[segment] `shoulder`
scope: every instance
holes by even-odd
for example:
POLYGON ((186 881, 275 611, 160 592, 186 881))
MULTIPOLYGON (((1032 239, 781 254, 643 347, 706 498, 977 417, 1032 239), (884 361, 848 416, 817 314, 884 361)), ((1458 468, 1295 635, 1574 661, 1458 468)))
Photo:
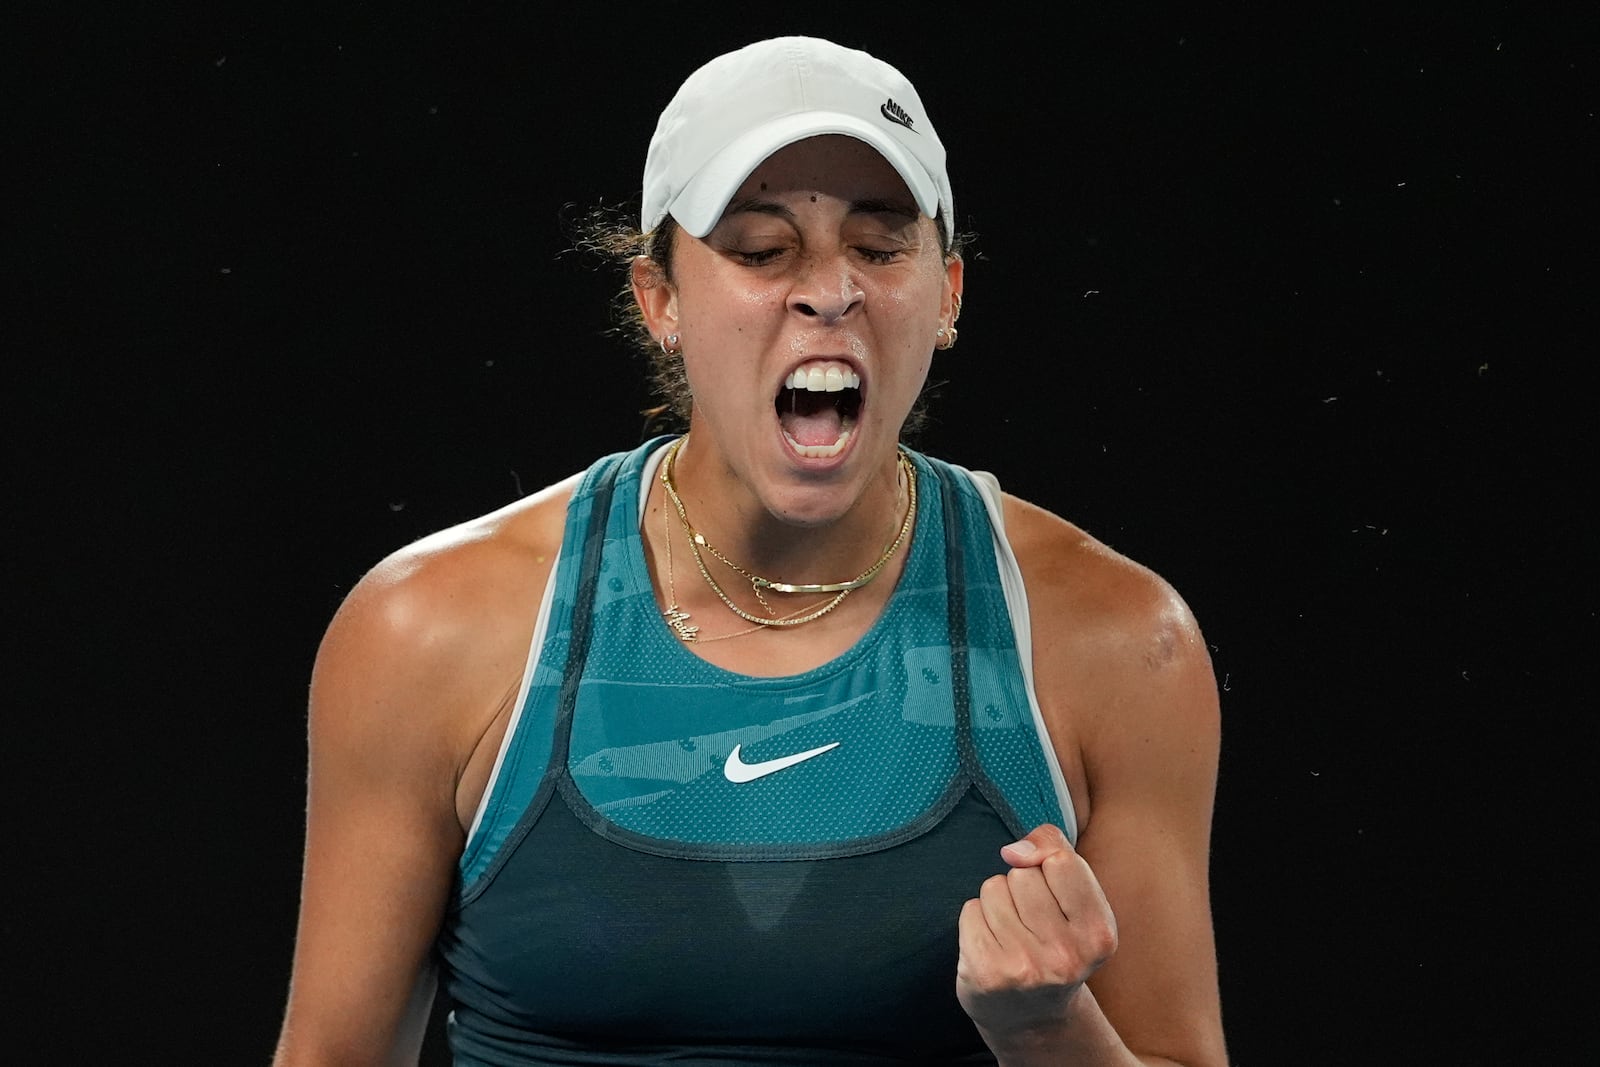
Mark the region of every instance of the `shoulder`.
POLYGON ((1044 508, 1008 494, 1004 498, 1005 530, 1023 576, 1028 599, 1036 674, 1042 707, 1056 735, 1071 738, 1091 782, 1112 762, 1119 767, 1151 760, 1192 759, 1200 776, 1214 763, 1219 729, 1218 695, 1209 653, 1196 615, 1174 587, 1151 568, 1133 560, 1044 508))
POLYGON ((341 605, 330 628, 330 635, 355 638, 376 637, 395 643, 406 656, 448 648, 483 636, 482 630, 503 605, 526 605, 526 593, 538 590, 559 552, 569 499, 578 476, 573 476, 494 512, 429 535, 388 555, 362 577, 341 605))
POLYGON ((1057 637, 1091 642, 1107 653, 1122 645, 1154 664, 1170 660, 1192 644, 1203 648, 1198 622, 1176 589, 1155 571, 1113 549, 1075 525, 1045 509, 1007 493, 1003 498, 1006 535, 1022 570, 1030 597, 1045 614, 1043 620, 1057 637))
POLYGON ((568 501, 579 476, 575 475, 495 512, 432 534, 389 555, 365 574, 340 604, 321 641, 312 678, 312 726, 355 738, 428 736, 456 751, 482 727, 477 720, 503 698, 504 685, 520 676, 545 583, 559 554, 568 501))

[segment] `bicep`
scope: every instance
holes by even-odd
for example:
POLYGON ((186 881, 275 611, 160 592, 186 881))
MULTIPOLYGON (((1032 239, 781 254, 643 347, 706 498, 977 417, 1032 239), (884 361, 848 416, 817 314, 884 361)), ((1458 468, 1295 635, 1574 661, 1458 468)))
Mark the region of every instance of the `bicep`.
MULTIPOLYGON (((414 1019, 432 1000, 421 992, 430 979, 426 969, 430 948, 448 899, 457 845, 437 830, 436 822, 401 798, 354 794, 344 788, 311 788, 300 912, 285 1033, 304 1047, 333 1051, 360 1048, 364 1054, 399 1045, 403 1036, 419 1038, 414 1019)), ((312 774, 327 780, 340 772, 326 765, 312 774)))
POLYGON ((1209 852, 1220 737, 1216 685, 1204 646, 1192 624, 1182 629, 1164 657, 1136 656, 1122 666, 1116 711, 1086 736, 1084 756, 1093 795, 1093 817, 1079 839, 1079 852, 1096 874, 1116 917, 1119 934, 1118 953, 1089 981, 1100 1004, 1130 1047, 1188 1063, 1223 1062, 1216 955, 1209 896, 1209 852))
POLYGON ((306 832, 301 901, 288 1006, 279 1051, 279 1064, 414 1062, 431 999, 430 949, 451 891, 461 835, 454 811, 449 737, 427 712, 428 688, 392 659, 398 650, 374 646, 371 634, 341 632, 337 620, 320 654, 311 692, 306 832))

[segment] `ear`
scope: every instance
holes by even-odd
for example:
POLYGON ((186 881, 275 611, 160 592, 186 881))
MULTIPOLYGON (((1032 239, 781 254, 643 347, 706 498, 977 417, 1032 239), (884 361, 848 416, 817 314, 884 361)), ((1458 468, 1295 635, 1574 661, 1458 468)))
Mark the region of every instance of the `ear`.
POLYGON ((653 259, 643 255, 634 257, 630 268, 632 293, 650 333, 658 340, 678 332, 678 303, 676 289, 667 279, 659 264, 653 259))
POLYGON ((947 258, 945 269, 946 274, 944 292, 940 312, 940 322, 947 327, 954 326, 960 313, 960 304, 964 287, 964 262, 959 255, 952 255, 947 258))

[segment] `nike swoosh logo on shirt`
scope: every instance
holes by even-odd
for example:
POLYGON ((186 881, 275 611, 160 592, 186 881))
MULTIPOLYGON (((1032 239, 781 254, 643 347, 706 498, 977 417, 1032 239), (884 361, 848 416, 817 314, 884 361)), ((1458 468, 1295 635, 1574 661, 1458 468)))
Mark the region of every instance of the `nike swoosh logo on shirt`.
POLYGON ((740 754, 741 745, 735 745, 727 758, 724 768, 725 777, 731 782, 744 783, 758 779, 815 757, 839 746, 839 741, 810 750, 756 763, 747 763, 742 760, 740 754))

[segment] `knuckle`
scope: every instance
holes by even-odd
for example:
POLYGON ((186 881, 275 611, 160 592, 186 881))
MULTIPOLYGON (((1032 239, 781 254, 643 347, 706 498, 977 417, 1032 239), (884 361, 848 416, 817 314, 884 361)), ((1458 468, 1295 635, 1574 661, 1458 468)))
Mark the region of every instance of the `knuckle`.
POLYGON ((1035 988, 1040 984, 1043 973, 1036 960, 1009 952, 982 958, 962 958, 958 960, 957 971, 959 979, 973 989, 989 993, 1001 993, 1035 988))
POLYGON ((1118 936, 1114 924, 1108 922, 1094 923, 1086 932, 1085 945, 1085 954, 1096 968, 1111 958, 1118 949, 1118 936))
POLYGON ((995 988, 1008 989, 1023 989, 1031 987, 1037 983, 1038 971, 1027 957, 1009 957, 994 968, 993 975, 995 988))
POLYGON ((1076 865, 1077 857, 1071 853, 1063 851, 1054 853, 1046 857, 1041 866, 1046 873, 1063 873, 1076 865))

